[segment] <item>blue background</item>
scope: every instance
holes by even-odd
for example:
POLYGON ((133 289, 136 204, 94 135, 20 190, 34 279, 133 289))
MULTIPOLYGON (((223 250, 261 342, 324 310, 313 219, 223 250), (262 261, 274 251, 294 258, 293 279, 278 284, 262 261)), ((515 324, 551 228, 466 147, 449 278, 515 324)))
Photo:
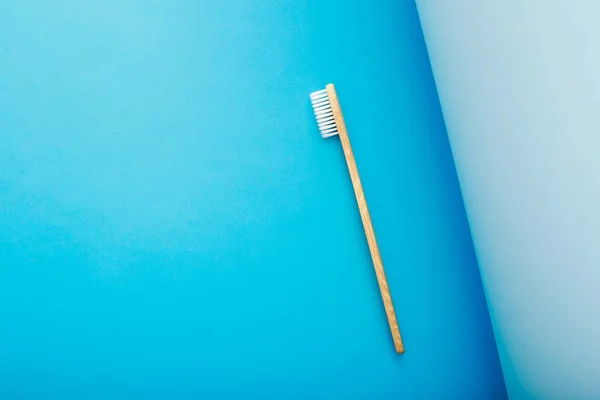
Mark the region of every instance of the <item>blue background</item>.
POLYGON ((322 398, 503 398, 505 389, 457 179, 415 5, 408 1, 276 1, 16 1, 0 3, 0 396, 4 398, 322 398), (331 82, 336 83, 369 203, 405 343, 405 356, 394 352, 353 193, 338 138, 320 139, 307 95, 331 82))

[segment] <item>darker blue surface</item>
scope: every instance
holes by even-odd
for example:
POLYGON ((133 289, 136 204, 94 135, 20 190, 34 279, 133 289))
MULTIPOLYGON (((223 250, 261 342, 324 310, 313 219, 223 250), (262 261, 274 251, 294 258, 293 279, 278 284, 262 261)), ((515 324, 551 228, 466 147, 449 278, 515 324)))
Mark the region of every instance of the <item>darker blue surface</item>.
POLYGON ((466 218, 418 18, 413 2, 258 1, 2 1, 0 10, 0 399, 185 398, 504 398, 505 391, 466 218), (406 346, 405 356, 394 352, 353 193, 338 138, 320 139, 307 95, 332 81, 336 84, 359 165, 406 346))

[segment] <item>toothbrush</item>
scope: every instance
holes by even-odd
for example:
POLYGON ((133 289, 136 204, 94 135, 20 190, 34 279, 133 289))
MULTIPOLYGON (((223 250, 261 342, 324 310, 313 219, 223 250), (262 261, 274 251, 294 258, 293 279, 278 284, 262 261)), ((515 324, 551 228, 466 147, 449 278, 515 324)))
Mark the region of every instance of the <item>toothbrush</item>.
POLYGON ((354 190, 374 267, 395 348, 398 354, 404 353, 404 348, 394 309, 392 300, 379 250, 358 171, 335 88, 333 84, 328 84, 325 89, 309 94, 322 138, 328 138, 339 134, 354 190))

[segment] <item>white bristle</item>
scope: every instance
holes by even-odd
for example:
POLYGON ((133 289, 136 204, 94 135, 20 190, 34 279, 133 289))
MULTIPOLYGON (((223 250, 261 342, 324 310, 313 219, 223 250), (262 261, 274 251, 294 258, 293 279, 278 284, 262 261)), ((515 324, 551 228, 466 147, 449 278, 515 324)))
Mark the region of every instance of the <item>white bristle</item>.
POLYGON ((324 89, 309 94, 319 129, 322 137, 327 138, 338 134, 337 128, 326 89, 324 89))

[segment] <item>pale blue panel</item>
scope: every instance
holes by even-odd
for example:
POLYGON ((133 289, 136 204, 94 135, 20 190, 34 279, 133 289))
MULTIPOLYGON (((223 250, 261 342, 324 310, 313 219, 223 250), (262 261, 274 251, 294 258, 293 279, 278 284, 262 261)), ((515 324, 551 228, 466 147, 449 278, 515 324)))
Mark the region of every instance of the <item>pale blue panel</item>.
POLYGON ((491 312, 508 392, 512 399, 600 399, 600 24, 600 2, 591 0, 419 1, 418 6, 447 125, 491 312))

